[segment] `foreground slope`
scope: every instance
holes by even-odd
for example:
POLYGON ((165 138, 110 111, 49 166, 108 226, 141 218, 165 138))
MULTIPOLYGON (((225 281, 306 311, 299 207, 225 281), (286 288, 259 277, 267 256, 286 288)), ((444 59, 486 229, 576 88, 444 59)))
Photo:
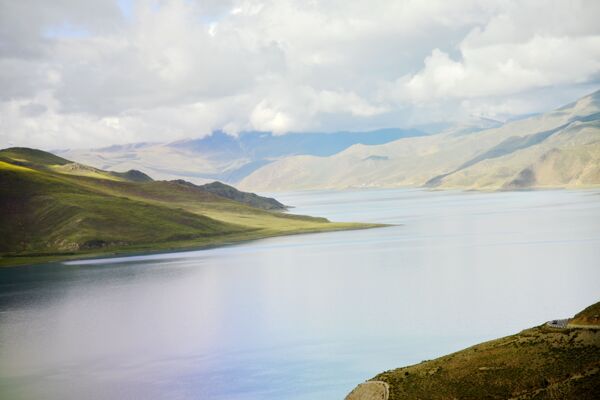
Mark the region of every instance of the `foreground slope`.
POLYGON ((290 190, 365 187, 423 186, 437 188, 484 189, 488 190, 507 189, 564 187, 574 188, 600 185, 600 90, 573 103, 546 114, 507 123, 499 127, 475 132, 451 131, 431 136, 407 138, 376 146, 356 145, 331 157, 298 156, 285 158, 261 168, 249 175, 240 183, 240 187, 256 190, 290 190))
MULTIPOLYGON (((379 388, 386 386, 386 390, 380 390, 376 393, 393 400, 439 399, 596 399, 600 389, 600 324, 589 324, 584 327, 569 324, 566 328, 554 328, 547 324, 526 330, 517 334, 477 345, 455 353, 415 365, 384 372, 373 378, 371 382, 381 382, 379 388)), ((572 321, 599 321, 600 302, 575 315, 572 321)), ((368 384, 359 386, 347 399, 352 400, 367 400, 376 397, 368 397, 377 386, 368 384)))
POLYGON ((141 251, 213 245, 284 234, 370 227, 374 225, 332 223, 322 218, 299 216, 263 210, 265 198, 243 194, 259 204, 255 207, 211 192, 185 182, 152 181, 149 177, 134 171, 120 174, 83 166, 38 150, 19 148, 0 150, 0 234, 3 239, 0 243, 1 264, 16 264, 110 252, 141 251))

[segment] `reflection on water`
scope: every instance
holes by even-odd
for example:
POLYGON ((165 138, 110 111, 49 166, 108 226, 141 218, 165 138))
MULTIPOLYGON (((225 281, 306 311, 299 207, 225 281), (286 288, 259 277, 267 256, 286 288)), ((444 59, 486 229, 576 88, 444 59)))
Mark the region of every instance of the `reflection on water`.
POLYGON ((282 237, 211 250, 77 262, 0 270, 0 394, 7 398, 81 399, 131 398, 258 399, 340 399, 359 382, 383 370, 431 358, 477 342, 508 334, 550 319, 568 316, 599 299, 600 261, 600 193, 592 191, 553 191, 485 194, 407 190, 292 193, 278 196, 284 203, 298 206, 294 212, 328 217, 333 220, 386 222, 399 225, 380 229, 282 237))

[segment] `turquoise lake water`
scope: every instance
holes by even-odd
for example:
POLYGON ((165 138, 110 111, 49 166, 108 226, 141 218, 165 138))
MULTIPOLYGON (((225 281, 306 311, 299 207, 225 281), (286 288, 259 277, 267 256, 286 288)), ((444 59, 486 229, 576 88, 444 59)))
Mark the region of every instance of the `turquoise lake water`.
POLYGON ((342 399, 355 385, 383 370, 415 363, 554 319, 568 317, 600 298, 600 191, 542 191, 493 193, 445 192, 401 189, 278 194, 278 200, 295 207, 294 213, 324 216, 336 221, 384 222, 397 225, 385 228, 273 238, 209 250, 51 264, 0 270, 0 397, 15 399, 342 399))

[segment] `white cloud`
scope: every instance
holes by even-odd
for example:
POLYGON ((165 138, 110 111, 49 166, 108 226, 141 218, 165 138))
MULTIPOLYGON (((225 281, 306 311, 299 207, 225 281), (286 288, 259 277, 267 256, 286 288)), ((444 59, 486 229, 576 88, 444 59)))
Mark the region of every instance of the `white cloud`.
POLYGON ((564 37, 543 37, 536 35, 522 43, 494 43, 474 48, 463 46, 460 52, 462 60, 456 61, 443 51, 435 48, 425 60, 425 66, 419 73, 404 77, 397 82, 400 95, 410 100, 421 102, 437 98, 467 98, 506 95, 513 94, 532 89, 554 85, 583 83, 593 78, 600 70, 600 35, 574 38, 564 37))
POLYGON ((288 114, 280 110, 263 100, 258 104, 256 106, 252 112, 250 118, 250 122, 253 128, 257 130, 270 131, 276 134, 284 133, 290 130, 294 126, 294 122, 288 114))
POLYGON ((435 49, 425 60, 423 69, 415 74, 404 76, 397 82, 401 85, 398 89, 405 97, 419 101, 443 97, 466 98, 513 94, 534 88, 554 85, 582 83, 595 78, 600 70, 600 32, 594 16, 600 14, 600 3, 594 2, 533 2, 507 3, 507 7, 488 21, 483 27, 474 26, 458 46, 458 54, 454 57, 439 49, 435 49))
POLYGON ((600 13, 599 1, 474 1, 387 1, 329 0, 309 2, 296 0, 133 0, 124 15, 117 1, 35 0, 24 2, 0 1, 0 146, 15 144, 48 148, 96 146, 135 141, 165 141, 206 134, 217 128, 233 133, 248 129, 270 130, 280 134, 292 131, 362 129, 423 123, 467 117, 473 114, 500 115, 543 110, 597 88, 600 78, 600 28, 595 19, 600 13))

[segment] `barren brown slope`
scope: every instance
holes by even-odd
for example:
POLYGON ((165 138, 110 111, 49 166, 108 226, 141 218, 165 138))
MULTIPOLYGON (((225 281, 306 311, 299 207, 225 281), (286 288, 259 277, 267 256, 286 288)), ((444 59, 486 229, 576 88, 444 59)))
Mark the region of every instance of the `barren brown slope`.
POLYGON ((579 313, 574 316, 574 318, 569 321, 569 325, 574 326, 596 326, 600 328, 600 302, 588 307, 579 313))
MULTIPOLYGON (((396 400, 429 399, 523 399, 597 399, 600 392, 600 328, 553 328, 544 324, 504 338, 480 344, 452 354, 418 364, 384 372, 374 377, 372 381, 381 381, 389 384, 389 399, 396 400)), ((598 313, 600 302, 576 315, 575 320, 587 318, 598 313)))

